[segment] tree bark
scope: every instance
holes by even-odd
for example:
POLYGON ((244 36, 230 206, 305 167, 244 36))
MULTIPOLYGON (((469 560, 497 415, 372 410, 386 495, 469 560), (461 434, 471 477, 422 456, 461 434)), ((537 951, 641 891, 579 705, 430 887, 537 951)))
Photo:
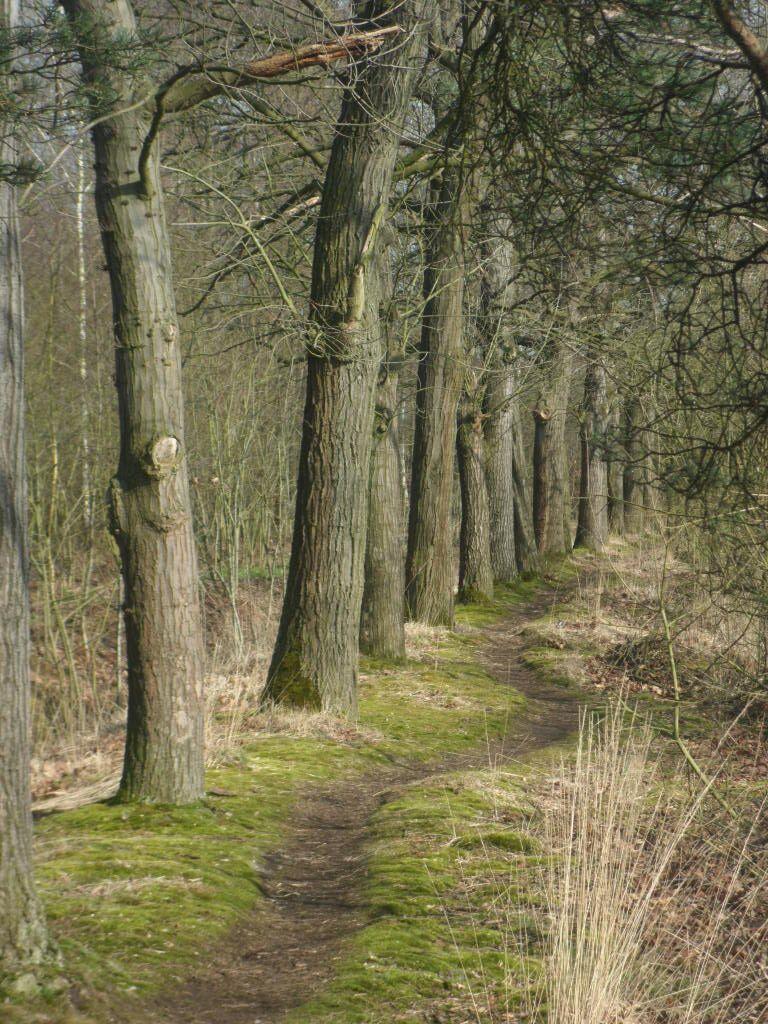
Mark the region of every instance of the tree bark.
POLYGON ((420 341, 406 569, 406 601, 408 617, 424 623, 452 628, 454 620, 454 572, 451 515, 454 474, 456 412, 463 376, 463 309, 465 269, 464 258, 466 223, 466 184, 464 168, 448 163, 430 213, 427 262, 424 275, 425 304, 420 341))
POLYGON ((528 458, 523 439, 523 425, 519 402, 515 400, 510 407, 509 416, 512 441, 512 476, 514 492, 515 549, 518 571, 522 574, 530 575, 538 572, 540 567, 539 555, 534 531, 532 486, 530 476, 528 458))
POLYGON ((353 85, 346 91, 326 176, 314 250, 307 386, 293 540, 283 611, 263 699, 346 714, 356 709, 358 644, 366 544, 368 491, 374 396, 381 352, 378 316, 377 254, 399 141, 399 132, 411 94, 421 45, 422 1, 410 0, 391 9, 381 1, 366 6, 366 16, 394 19, 405 29, 404 39, 388 45, 359 69, 353 85))
POLYGON ((501 348, 497 348, 491 356, 484 396, 485 471, 488 495, 490 522, 490 547, 493 578, 496 582, 507 583, 515 579, 518 569, 515 530, 514 427, 516 395, 513 366, 509 365, 501 348))
POLYGON ((458 463, 462 505, 459 556, 459 600, 465 603, 486 601, 493 596, 493 573, 491 564, 489 503, 485 474, 485 457, 482 421, 480 387, 467 392, 466 388, 459 402, 457 437, 458 463))
POLYGON ((608 467, 607 471, 608 493, 608 514, 609 530, 618 537, 624 534, 624 517, 623 484, 624 466, 623 449, 621 433, 621 408, 615 396, 609 415, 610 433, 608 451, 608 467))
POLYGON ((627 457, 624 469, 623 482, 624 519, 625 530, 629 534, 640 534, 644 526, 644 506, 643 466, 644 458, 640 421, 641 413, 639 401, 635 399, 628 404, 625 415, 625 441, 627 457))
POLYGON ((494 580, 509 583, 518 573, 531 574, 538 571, 538 555, 533 527, 531 489, 518 394, 516 343, 512 337, 513 327, 509 315, 515 287, 515 254, 510 221, 495 211, 493 203, 484 203, 482 209, 487 237, 483 245, 482 302, 483 334, 482 344, 486 355, 487 369, 484 400, 486 453, 486 476, 489 498, 491 529, 491 555, 494 580))
POLYGON ((193 535, 185 443, 179 333, 173 290, 171 252, 166 226, 157 145, 145 152, 152 120, 145 107, 137 107, 133 78, 111 63, 108 55, 115 42, 136 34, 133 10, 127 0, 65 0, 80 47, 84 81, 89 88, 94 118, 103 118, 93 129, 96 177, 96 203, 112 293, 120 431, 120 463, 111 484, 111 527, 120 551, 125 591, 124 610, 129 694, 125 759, 119 795, 122 800, 184 804, 198 800, 204 793, 203 736, 203 647, 196 550, 193 535))
POLYGON ((544 544, 549 512, 549 504, 551 462, 549 432, 550 428, 550 414, 548 409, 538 407, 533 410, 534 424, 533 463, 533 519, 537 549, 541 550, 544 544))
MULTIPOLYGON (((381 364, 376 394, 371 461, 364 587, 361 616, 360 649, 374 657, 397 660, 405 658, 405 631, 404 498, 398 428, 398 399, 399 367, 403 357, 402 347, 385 310, 380 318, 386 337, 386 352, 381 364)), ((387 305, 391 299, 391 286, 388 273, 381 272, 387 305)))
POLYGON ((585 373, 583 405, 581 410, 580 437, 581 466, 578 517, 578 521, 575 544, 599 552, 604 549, 608 533, 607 465, 606 461, 608 426, 606 379, 604 367, 590 357, 585 373))
MULTIPOLYGON (((23 294, 16 188, 9 180, 0 180, 0 381, 0 974, 14 974, 42 961, 47 951, 46 930, 34 883, 32 853, 32 825, 30 792, 29 603, 29 578, 24 403, 23 294)), ((12 138, 13 127, 5 124, 0 143, 0 165, 4 170, 14 167, 17 158, 12 138)), ((16 29, 18 14, 17 0, 0 0, 0 29, 4 34, 16 29)), ((7 69, 5 87, 9 86, 7 69)))
POLYGON ((541 393, 533 414, 535 423, 534 442, 533 507, 534 528, 538 551, 542 555, 563 554, 571 550, 569 514, 568 460, 566 442, 566 425, 571 373, 573 360, 570 348, 561 341, 557 341, 553 350, 549 366, 549 378, 541 393))
POLYGON ((515 394, 514 341, 510 345, 508 316, 514 272, 514 252, 509 240, 510 228, 508 220, 495 214, 488 202, 481 207, 483 238, 481 245, 482 265, 480 284, 480 303, 479 342, 484 355, 486 367, 483 401, 485 449, 485 471, 489 505, 492 578, 498 582, 511 582, 518 572, 515 539, 515 490, 513 474, 514 447, 513 426, 515 394))

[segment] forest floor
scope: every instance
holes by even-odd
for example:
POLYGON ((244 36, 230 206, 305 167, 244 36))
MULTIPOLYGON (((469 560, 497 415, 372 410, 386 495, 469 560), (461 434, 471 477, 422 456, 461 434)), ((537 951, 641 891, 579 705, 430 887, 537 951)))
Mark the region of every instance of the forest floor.
MULTIPOLYGON (((194 1024, 463 1024, 470 1021, 514 1022, 525 990, 538 984, 536 953, 541 924, 532 910, 528 873, 541 859, 542 848, 529 827, 556 759, 568 754, 583 705, 598 702, 613 688, 651 706, 663 733, 673 707, 663 666, 650 648, 636 652, 637 639, 654 635, 656 580, 646 553, 622 545, 600 560, 584 553, 551 567, 542 580, 502 590, 493 604, 460 608, 457 632, 411 630, 407 663, 362 663, 360 721, 354 728, 319 720, 306 725, 252 716, 247 734, 209 771, 207 801, 199 808, 129 808, 103 801, 45 814, 38 822, 39 881, 66 966, 31 1001, 15 999, 5 1005, 12 1022, 194 1024)), ((683 730, 702 762, 723 740, 702 697, 687 682, 699 663, 688 653, 680 662, 686 689, 683 730)), ((729 778, 750 796, 765 778, 766 752, 744 722, 728 734, 736 768, 729 778)))
MULTIPOLYGON (((288 843, 267 859, 262 879, 266 899, 246 922, 239 926, 188 983, 159 1002, 157 1018, 169 1024, 257 1024, 282 1020, 287 1011, 299 1007, 295 1020, 350 1019, 348 1001, 365 996, 350 984, 350 939, 365 953, 363 972, 377 969, 374 932, 383 920, 389 930, 399 901, 412 899, 414 894, 403 891, 408 872, 392 871, 393 892, 386 896, 391 902, 384 920, 380 903, 374 916, 370 888, 371 846, 392 808, 400 805, 408 819, 427 794, 434 794, 439 813, 451 820, 450 795, 459 795, 470 774, 498 771, 536 751, 564 740, 578 727, 578 696, 541 680, 521 660, 521 625, 546 613, 556 591, 547 587, 523 608, 507 611, 499 622, 485 629, 477 651, 478 659, 496 682, 526 696, 526 704, 512 716, 503 734, 488 737, 479 747, 459 755, 447 753, 438 759, 383 768, 357 779, 312 788, 301 796, 288 843), (301 1007, 319 992, 318 1004, 301 1007), (329 994, 322 989, 335 979, 337 984, 329 994)), ((387 997, 390 1006, 399 999, 398 986, 392 985, 387 997)), ((435 895, 429 918, 441 913, 435 895)), ((430 837, 428 830, 421 838, 426 850, 430 837)), ((431 956, 419 968, 426 974, 431 956)))

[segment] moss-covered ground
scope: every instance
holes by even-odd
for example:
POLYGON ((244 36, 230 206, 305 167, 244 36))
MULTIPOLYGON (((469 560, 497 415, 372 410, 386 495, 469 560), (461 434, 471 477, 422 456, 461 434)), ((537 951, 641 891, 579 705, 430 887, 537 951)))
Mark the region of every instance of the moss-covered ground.
MULTIPOLYGON (((526 956, 523 964, 510 925, 508 896, 514 886, 526 887, 526 866, 539 855, 524 826, 529 814, 520 777, 489 771, 452 773, 409 787, 400 798, 385 805, 374 817, 367 895, 373 921, 356 935, 336 979, 316 997, 287 1017, 290 1024, 392 1024, 409 1021, 475 1021, 475 1005, 482 1011, 481 1019, 506 1019, 496 1011, 509 1013, 536 970, 536 961, 526 956)), ((523 913, 513 927, 535 933, 535 924, 523 913)))
MULTIPOLYGON (((201 805, 182 809, 97 803, 43 817, 37 823, 38 881, 51 927, 61 950, 66 982, 89 1018, 98 1019, 104 1007, 129 995, 141 999, 193 971, 197 958, 260 899, 260 864, 284 839, 297 798, 307 786, 366 773, 391 762, 433 761, 483 745, 505 732, 524 699, 486 674, 478 658, 480 630, 531 599, 538 584, 523 582, 502 590, 493 602, 458 609, 459 632, 436 636, 428 656, 397 665, 364 660, 361 666, 360 731, 346 740, 258 735, 207 775, 207 797, 201 805)), ((495 848, 496 838, 476 848, 468 841, 484 814, 486 796, 459 778, 453 792, 445 785, 416 787, 381 812, 372 832, 383 853, 375 858, 371 896, 382 924, 360 937, 368 952, 358 971, 372 984, 359 994, 353 1015, 338 1017, 333 1000, 350 1000, 358 967, 350 967, 319 1009, 330 1020, 401 1019, 373 1016, 371 1008, 390 981, 399 991, 387 997, 387 1005, 409 1006, 437 984, 447 993, 459 980, 468 944, 482 947, 478 968, 498 976, 500 959, 491 936, 472 932, 448 939, 436 891, 479 852, 495 848)), ((56 985, 42 992, 42 1021, 65 1019, 56 985)), ((27 1020, 25 1008, 6 1002, 8 1020, 27 1020)))

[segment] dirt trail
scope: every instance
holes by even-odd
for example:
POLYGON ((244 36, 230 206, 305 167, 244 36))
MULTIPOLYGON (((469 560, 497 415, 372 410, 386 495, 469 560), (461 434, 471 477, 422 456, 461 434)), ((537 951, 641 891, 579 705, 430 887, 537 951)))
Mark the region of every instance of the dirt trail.
POLYGON ((481 656, 485 665, 500 682, 522 692, 530 699, 526 712, 512 721, 506 738, 465 755, 448 757, 438 762, 389 769, 353 781, 339 782, 308 791, 295 814, 291 840, 268 860, 261 880, 268 899, 216 949, 188 982, 165 997, 142 1019, 161 1024, 274 1024, 289 1010, 300 1005, 332 978, 349 940, 367 922, 363 893, 370 818, 379 807, 396 797, 402 786, 451 771, 476 768, 518 758, 564 738, 578 726, 578 699, 561 688, 544 686, 520 660, 522 626, 545 610, 556 595, 550 590, 529 606, 487 630, 481 656))

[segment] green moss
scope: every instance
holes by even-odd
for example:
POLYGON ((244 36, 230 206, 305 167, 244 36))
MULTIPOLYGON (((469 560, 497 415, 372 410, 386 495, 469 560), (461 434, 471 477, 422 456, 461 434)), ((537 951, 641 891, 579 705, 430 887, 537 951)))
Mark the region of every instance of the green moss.
MULTIPOLYGON (((186 976, 211 944, 261 899, 259 880, 264 857, 281 843, 298 794, 305 785, 363 773, 392 760, 430 760, 487 744, 488 738, 503 734, 524 698, 488 675, 477 662, 478 636, 451 633, 439 642, 435 659, 396 664, 363 659, 359 709, 360 724, 378 738, 367 742, 267 736, 234 753, 227 765, 207 774, 208 799, 200 806, 179 808, 99 803, 45 817, 37 824, 38 880, 52 929, 61 946, 68 977, 74 985, 96 999, 103 992, 115 997, 143 996, 186 976)), ((427 934, 399 935, 397 942, 410 952, 407 969, 411 991, 421 990, 428 967, 418 967, 418 950, 426 943, 445 944, 445 933, 436 917, 431 922, 427 934)), ((409 886, 416 886, 412 899, 425 899, 429 882, 421 864, 411 864, 397 884, 396 904, 409 901, 409 886)), ((521 592, 515 588, 483 612, 493 620, 503 615, 521 592)), ((436 850, 432 866, 439 876, 445 869, 444 853, 436 850)), ((371 893, 381 915, 386 913, 383 889, 371 893)), ((365 969, 365 977, 386 977, 379 967, 365 969)), ((422 813, 430 813, 436 830, 441 818, 424 803, 422 813)), ((444 950, 441 955, 456 969, 452 952, 444 950)), ((462 806, 469 814, 471 801, 467 797, 462 806)), ((388 872, 382 860, 381 879, 388 872)))
POLYGON ((493 595, 486 593, 480 586, 465 586, 459 592, 457 598, 458 604, 474 604, 482 606, 493 602, 493 595))
POLYGON ((547 682, 560 687, 567 688, 578 685, 581 680, 578 671, 574 668, 572 656, 551 648, 540 646, 535 646, 524 651, 521 656, 521 660, 547 682))
POLYGON ((326 780, 349 768, 350 755, 369 762, 372 752, 348 752, 342 746, 316 741, 269 738, 244 753, 237 765, 208 773, 207 786, 223 796, 209 796, 201 806, 181 808, 96 804, 48 817, 38 824, 39 882, 51 926, 61 946, 68 973, 76 982, 96 991, 144 993, 185 974, 210 943, 260 898, 259 871, 264 854, 277 844, 300 783, 326 780))
POLYGON ((373 821, 373 841, 367 894, 374 919, 353 941, 347 957, 331 985, 288 1017, 289 1024, 375 1024, 382 1021, 439 1020, 443 1005, 473 1020, 472 999, 507 1001, 512 1009, 531 973, 531 963, 522 964, 510 939, 510 927, 535 944, 538 933, 536 922, 526 911, 510 917, 504 893, 522 900, 526 893, 528 854, 536 845, 523 831, 511 832, 499 827, 500 803, 506 814, 514 814, 523 797, 518 784, 507 777, 474 772, 453 774, 410 787, 403 796, 382 808, 373 821))
POLYGON ((506 730, 510 716, 523 704, 523 698, 513 690, 501 688, 474 660, 473 644, 469 639, 450 636, 441 642, 437 665, 414 662, 391 668, 383 679, 377 674, 362 679, 360 687, 360 723, 383 734, 375 749, 385 754, 415 759, 427 760, 446 752, 456 752, 481 743, 486 735, 499 736, 506 730))
POLYGON ((497 584, 494 589, 494 596, 480 601, 457 604, 455 613, 457 624, 466 627, 482 628, 495 624, 511 611, 530 602, 541 588, 541 582, 535 578, 521 578, 510 584, 497 584))
POLYGON ((512 830, 479 832, 461 838, 459 845, 463 848, 483 847, 487 849, 493 847, 510 852, 527 853, 534 853, 538 851, 538 844, 528 833, 512 830))
POLYGON ((315 682, 303 672, 299 656, 295 652, 289 651, 282 656, 279 667, 270 681, 270 696, 279 696, 279 700, 284 704, 311 710, 320 710, 322 703, 321 695, 315 682))

